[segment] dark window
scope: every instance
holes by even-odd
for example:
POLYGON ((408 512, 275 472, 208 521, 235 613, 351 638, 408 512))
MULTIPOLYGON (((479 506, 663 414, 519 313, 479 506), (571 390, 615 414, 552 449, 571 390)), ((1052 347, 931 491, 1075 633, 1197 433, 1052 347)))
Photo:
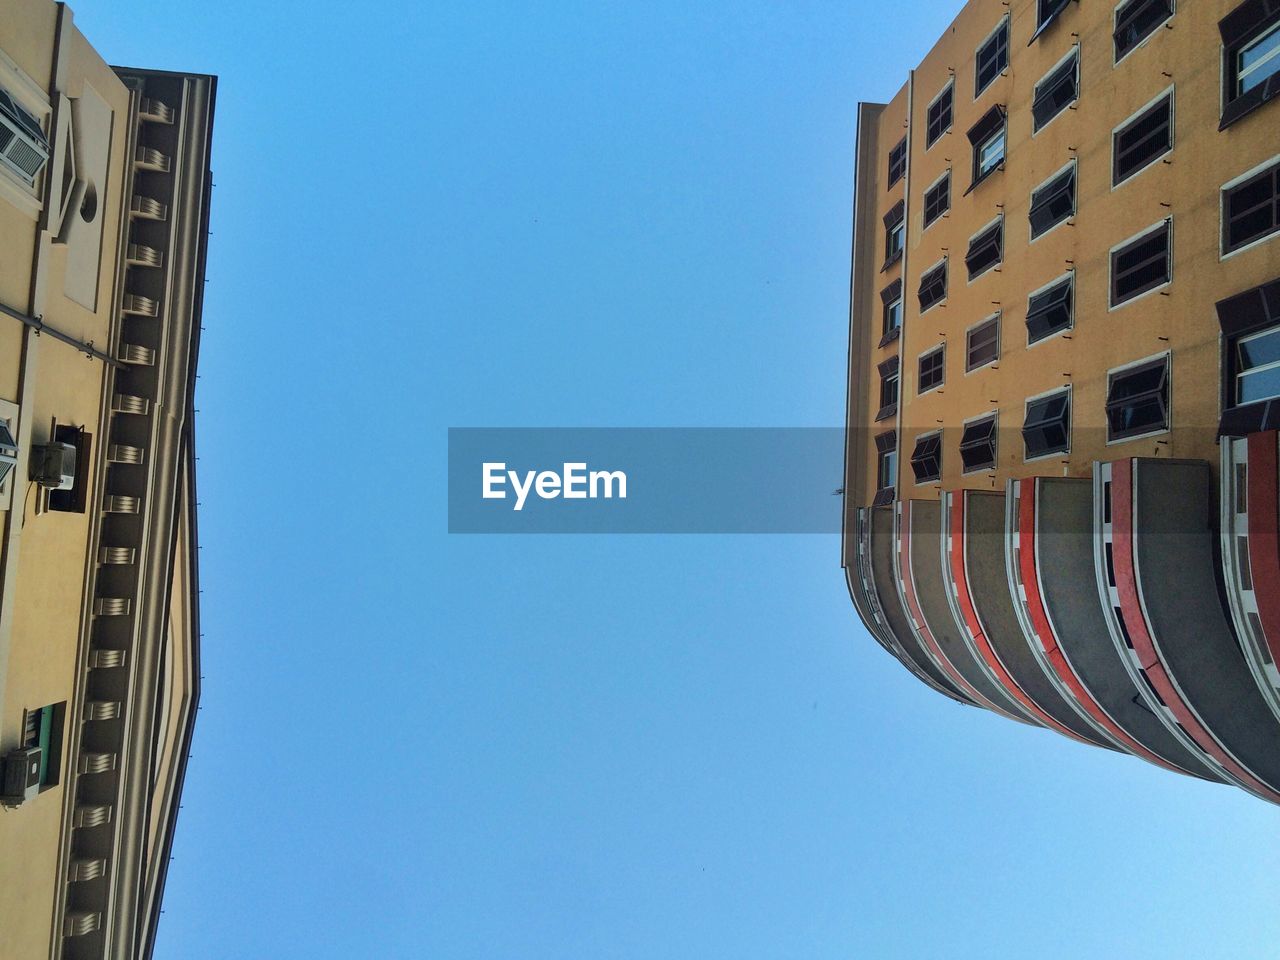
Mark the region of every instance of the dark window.
POLYGON ((1223 192, 1223 252, 1230 252, 1280 231, 1280 163, 1223 192))
POLYGON ((58 784, 60 777, 62 742, 62 731, 65 715, 65 702, 25 711, 23 746, 27 748, 37 747, 41 749, 40 770, 40 783, 42 787, 58 784))
POLYGON ((1034 240, 1055 226, 1069 219, 1076 211, 1076 174, 1074 164, 1072 166, 1032 193, 1029 217, 1031 238, 1034 240))
POLYGON ((976 77, 975 98, 983 92, 1008 66, 1009 20, 1006 18, 995 32, 979 48, 976 55, 976 77))
POLYGON ((885 262, 882 271, 898 261, 902 255, 904 245, 905 227, 905 201, 900 201, 883 217, 886 231, 885 256, 885 262))
POLYGON ((1006 115, 1003 106, 996 106, 987 112, 969 131, 968 135, 972 148, 972 182, 966 193, 971 191, 992 173, 999 168, 1004 161, 1006 153, 1006 115))
POLYGON ((895 430, 877 436, 876 441, 878 454, 877 467, 877 485, 878 491, 875 501, 876 505, 892 501, 892 492, 896 485, 896 463, 897 451, 895 430), (883 496, 888 491, 889 497, 883 496))
POLYGON ((902 322, 903 304, 902 292, 903 288, 902 280, 896 280, 881 292, 883 306, 882 329, 882 339, 879 346, 885 346, 898 337, 902 322))
POLYGON ((945 345, 936 348, 920 356, 918 363, 918 393, 924 393, 943 384, 945 373, 945 345))
POLYGON ((951 128, 953 115, 954 84, 950 84, 928 108, 927 113, 926 148, 931 147, 945 132, 951 128))
POLYGON ((0 488, 2 488, 5 480, 9 474, 16 466, 18 450, 17 443, 8 420, 0 419, 0 488))
POLYGON ((994 468, 996 459, 996 430, 997 418, 994 414, 965 425, 960 444, 960 453, 964 471, 968 472, 994 468))
POLYGON ((1117 62, 1149 36, 1163 23, 1173 15, 1173 0, 1132 0, 1120 7, 1116 14, 1116 24, 1113 36, 1115 51, 1115 58, 1117 62))
POLYGON ((905 175, 906 163, 907 142, 905 136, 889 153, 888 187, 892 187, 905 175))
POLYGON ((1022 430, 1026 460, 1054 453, 1064 452, 1069 449, 1070 398, 1069 391, 1065 390, 1027 403, 1024 425, 1022 430))
POLYGON ((1240 405, 1280 397, 1280 328, 1272 328, 1234 341, 1234 405, 1240 405))
POLYGON ((1032 109, 1034 130, 1038 131, 1078 98, 1078 53, 1073 53, 1068 60, 1059 66, 1036 86, 1032 109))
POLYGON ((1045 290, 1029 298, 1026 322, 1028 333, 1028 344, 1032 344, 1072 326, 1073 316, 1073 278, 1069 276, 1045 290))
POLYGON ((91 438, 81 427, 55 426, 54 441, 68 443, 75 447, 75 475, 73 486, 66 490, 53 490, 49 492, 48 505, 50 510, 82 513, 86 512, 88 495, 88 479, 91 438))
POLYGON ((1067 6, 1070 0, 1037 0, 1037 28, 1031 39, 1032 43, 1050 26, 1067 6))
POLYGON ((1245 0, 1219 23, 1223 44, 1226 103, 1220 126, 1224 128, 1280 94, 1280 5, 1274 0, 1245 0))
POLYGON ((916 483, 924 483, 939 480, 941 471, 941 438, 939 432, 918 438, 911 457, 911 464, 916 483))
POLYGON ((919 304, 922 313, 945 299, 947 295, 947 263, 945 260, 922 276, 918 292, 919 304))
POLYGON ((880 377, 880 406, 875 418, 876 422, 894 414, 897 410, 899 391, 899 361, 896 356, 878 365, 880 377))
POLYGON ((1112 253, 1111 258, 1112 287, 1111 292, 1111 305, 1116 306, 1142 294, 1158 288, 1170 282, 1171 270, 1170 221, 1165 221, 1156 228, 1112 253))
POLYGON ((1106 408, 1108 427, 1108 440, 1118 440, 1166 430, 1168 426, 1169 387, 1168 382, 1168 357, 1115 373, 1110 376, 1106 408))
POLYGON ((945 176, 926 192, 924 199, 924 227, 926 228, 946 213, 950 207, 950 199, 951 175, 949 171, 945 176))
POLYGON ((969 279, 973 280, 1001 262, 1003 243, 1003 217, 971 239, 966 257, 969 279))
POLYGON ((1132 120, 1114 134, 1113 153, 1114 158, 1113 185, 1118 185, 1172 149, 1172 95, 1170 94, 1132 120))
POLYGON ((966 352, 966 373, 999 359, 999 319, 994 317, 968 330, 966 352))

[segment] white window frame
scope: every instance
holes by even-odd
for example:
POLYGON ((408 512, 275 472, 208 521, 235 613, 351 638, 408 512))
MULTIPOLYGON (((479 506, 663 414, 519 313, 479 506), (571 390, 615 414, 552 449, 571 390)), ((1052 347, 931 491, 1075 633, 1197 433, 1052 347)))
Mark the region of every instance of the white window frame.
POLYGON ((939 473, 937 478, 923 481, 915 479, 915 473, 911 458, 908 458, 908 463, 912 470, 912 476, 913 486, 924 487, 941 484, 942 478, 942 431, 937 429, 921 432, 915 436, 912 451, 914 455, 914 448, 922 441, 937 436, 939 441, 939 473))
POLYGON ((1171 84, 1112 129, 1110 140, 1110 164, 1108 178, 1111 183, 1110 192, 1118 190, 1171 156, 1177 146, 1177 103, 1175 84, 1171 84), (1166 97, 1170 100, 1170 151, 1158 156, 1132 173, 1118 184, 1114 182, 1116 154, 1116 138, 1119 133, 1166 97))
MULTIPOLYGON (((1261 329, 1247 335, 1229 339, 1229 349, 1236 352, 1240 345, 1254 339, 1269 335, 1280 333, 1280 324, 1261 329)), ((1273 398, 1265 398, 1243 402, 1239 400, 1239 393, 1238 389, 1242 372, 1237 370, 1232 380, 1230 395, 1232 399, 1231 408, 1236 408, 1256 403, 1264 403, 1273 398)), ((1280 367, 1280 360, 1252 368, 1251 372, 1280 367)), ((1238 366, 1238 362, 1233 356, 1232 364, 1238 366)))
POLYGON ((1066 450, 1056 451, 1029 458, 1026 455, 1025 440, 1022 439, 1021 428, 1019 438, 1022 442, 1023 462, 1027 463, 1040 462, 1052 459, 1070 456, 1073 443, 1074 421, 1074 408, 1073 385, 1069 383, 1064 386, 1054 388, 1035 395, 1029 396, 1024 399, 1024 414, 1022 423, 1025 427, 1027 412, 1031 403, 1062 393, 1066 393, 1068 398, 1067 445, 1066 450))
MULTIPOLYGON (((1027 294, 1026 303, 1029 307, 1031 299, 1059 285, 1064 280, 1069 280, 1072 285, 1072 307, 1069 325, 1047 336, 1033 342, 1028 340, 1025 348, 1030 349, 1054 340, 1074 330, 1077 311, 1075 281, 1075 270, 1071 269, 1027 294)), ((1025 307, 1024 309, 1024 330, 1025 328, 1025 307)))
POLYGON ((957 454, 960 458, 962 476, 970 476, 993 472, 998 468, 1000 452, 999 433, 999 411, 995 410, 968 418, 961 422, 961 441, 964 433, 970 425, 986 419, 993 419, 995 424, 992 435, 995 441, 993 461, 991 467, 965 468, 962 455, 957 447, 957 454))
POLYGON ((1125 6, 1128 0, 1119 0, 1113 10, 1111 38, 1112 36, 1112 45, 1113 69, 1130 57, 1135 52, 1150 43, 1178 12, 1177 0, 1171 0, 1171 14, 1153 29, 1151 33, 1117 60, 1115 54, 1114 36, 1116 27, 1118 23, 1118 15, 1121 7, 1125 6))
MULTIPOLYGON (((1244 91, 1240 89, 1240 83, 1244 76, 1239 69, 1240 57, 1249 49, 1260 44, 1274 34, 1280 33, 1280 23, 1276 23, 1260 34, 1247 46, 1236 51, 1234 55, 1235 61, 1232 65, 1231 74, 1235 83, 1233 100, 1243 96, 1244 91)), ((1250 73, 1257 69, 1261 64, 1280 59, 1280 47, 1277 50, 1254 66, 1249 69, 1250 73)))
POLYGON ((1171 286, 1174 276, 1174 217, 1170 215, 1159 220, 1125 240, 1111 247, 1108 253, 1108 313, 1123 309, 1152 295, 1161 293, 1171 286), (1168 225, 1169 279, 1158 286, 1113 305, 1111 301, 1114 288, 1114 256, 1116 252, 1148 235, 1158 231, 1164 225, 1168 225))
POLYGON ((954 179, 949 189, 949 201, 947 210, 938 216, 935 220, 925 223, 925 199, 929 193, 937 187, 945 180, 952 177, 952 167, 948 166, 942 174, 926 187, 921 197, 921 234, 931 227, 947 217, 951 209, 954 198, 954 179))
MULTIPOLYGON (((1171 350, 1165 350, 1147 357, 1112 368, 1107 371, 1106 384, 1106 392, 1104 396, 1104 416, 1106 412, 1106 403, 1109 398, 1113 378, 1128 371, 1164 358, 1166 364, 1169 399, 1166 409, 1167 419, 1167 427, 1130 437, 1115 439, 1108 438, 1105 445, 1109 447, 1171 433, 1173 425, 1173 372, 1171 356, 1171 350)), ((1109 435, 1110 425, 1109 418, 1105 427, 1109 435)))
POLYGON ((1071 105, 1078 102, 1082 94, 1081 68, 1080 66, 1081 44, 1077 41, 1066 55, 1061 58, 1037 80, 1032 89, 1032 106, 1034 104, 1040 88, 1050 76, 1071 59, 1075 58, 1075 76, 1076 98, 1047 121, 1042 127, 1036 128, 1034 116, 1030 110, 1032 131, 1032 139, 1049 127, 1054 121, 1071 109, 1071 105))
POLYGON ((1030 221, 1028 217, 1028 246, 1043 239, 1063 226, 1073 223, 1078 214, 1079 200, 1079 179, 1078 158, 1073 158, 1032 189, 1029 199, 1029 210, 1036 194, 1069 170, 1075 169, 1075 188, 1073 202, 1073 211, 1071 215, 1037 236, 1032 234, 1030 221))
POLYGON ((971 235, 966 243, 966 254, 975 239, 999 223, 1001 232, 1001 258, 971 278, 968 274, 967 261, 966 256, 966 285, 971 285, 995 269, 1003 265, 1007 238, 1004 221, 1004 216, 1003 212, 971 235))
POLYGON ((917 387, 917 396, 924 396, 934 392, 945 386, 946 381, 945 365, 946 361, 946 341, 944 340, 922 351, 916 356, 915 371, 917 387), (925 390, 920 390, 920 362, 925 356, 938 351, 942 352, 943 359, 942 370, 942 380, 938 383, 925 390))
MULTIPOLYGON (((8 427, 17 444, 19 438, 20 418, 20 408, 18 404, 11 401, 0 399, 0 418, 8 427)), ((0 483, 0 511, 5 511, 11 509, 14 490, 17 486, 16 479, 18 475, 17 457, 13 459, 13 467, 5 478, 0 483)))
POLYGON ((997 311, 972 324, 965 329, 965 361, 966 369, 964 375, 968 376, 979 372, 998 363, 1001 357, 1001 339, 1003 332, 1002 311, 997 311), (969 348, 969 334, 974 330, 994 320, 997 328, 996 340, 997 352, 995 358, 968 370, 969 348))
POLYGON ((1002 28, 1008 30, 1007 37, 1007 56, 1011 62, 1012 41, 1011 20, 1010 14, 1006 13, 1000 19, 995 27, 976 45, 974 55, 974 76, 976 93, 973 98, 973 102, 977 101, 995 85, 996 81, 1005 75, 1008 68, 1008 65, 979 90, 976 86, 977 80, 977 56, 982 49, 1002 28))
POLYGON ((1219 189, 1218 245, 1221 263, 1238 255, 1280 238, 1280 231, 1275 231, 1236 249, 1229 252, 1224 251, 1226 216, 1225 196, 1227 191, 1270 168, 1280 163, 1280 153, 1223 184, 1219 189))
POLYGON ((955 76, 952 75, 942 89, 927 105, 925 113, 925 125, 926 152, 939 143, 953 129, 955 120, 955 76), (952 116, 949 124, 932 143, 927 143, 928 137, 929 114, 932 109, 946 94, 949 89, 952 94, 952 116))
MULTIPOLYGON (((946 295, 941 299, 927 308, 921 311, 919 315, 921 316, 947 303, 951 292, 951 281, 949 271, 949 257, 945 256, 922 271, 920 277, 922 278, 935 270, 940 266, 944 267, 945 271, 947 291, 946 295)), ((918 286, 917 288, 917 303, 918 301, 918 286)), ((904 288, 904 297, 907 294, 904 288)))

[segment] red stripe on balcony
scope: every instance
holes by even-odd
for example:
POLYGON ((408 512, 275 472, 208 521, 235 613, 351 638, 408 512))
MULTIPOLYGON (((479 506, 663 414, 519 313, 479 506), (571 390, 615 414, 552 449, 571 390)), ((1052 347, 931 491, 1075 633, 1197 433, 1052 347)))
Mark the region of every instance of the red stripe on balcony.
POLYGON ((1280 664, 1280 529, 1278 477, 1277 431, 1268 431, 1248 435, 1247 441, 1248 454, 1247 477, 1247 514, 1250 575, 1261 624, 1273 662, 1280 664))
POLYGON ((1126 459, 1111 463, 1111 507, 1113 563, 1122 616, 1130 639, 1151 684, 1191 738, 1238 780, 1275 802, 1280 802, 1280 795, 1259 780, 1232 758, 1211 733, 1202 725, 1171 681, 1155 646, 1139 601, 1134 563, 1133 494, 1133 461, 1126 459))
POLYGON ((965 529, 964 525, 965 495, 962 491, 952 495, 950 517, 950 546, 948 558, 960 608, 967 629, 984 660, 996 675, 1002 685, 1037 721, 1069 738, 1092 746, 1096 745, 1059 722, 1031 699, 1009 673, 991 645, 982 628, 968 587, 964 548, 965 529))
POLYGON ((902 575, 898 578, 910 618, 936 663, 961 689, 977 703, 1003 716, 1010 716, 1006 710, 983 696, 966 680, 948 659, 929 629, 918 603, 913 580, 910 545, 911 541, 911 501, 904 501, 898 538, 899 562, 902 575))
POLYGON ((1151 751, 1117 725, 1106 713, 1080 681, 1059 646, 1045 607, 1039 584, 1035 549, 1036 479, 1020 479, 1019 518, 1019 567, 1033 629, 1059 679, 1067 686, 1078 704, 1118 742, 1135 755, 1164 768, 1179 773, 1188 772, 1151 751))

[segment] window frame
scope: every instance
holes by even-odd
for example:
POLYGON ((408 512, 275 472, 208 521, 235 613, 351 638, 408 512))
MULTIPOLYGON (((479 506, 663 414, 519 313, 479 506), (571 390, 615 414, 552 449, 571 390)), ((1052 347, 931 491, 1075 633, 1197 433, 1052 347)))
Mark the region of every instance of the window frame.
POLYGON ((909 460, 912 470, 914 485, 919 486, 942 483, 943 458, 942 431, 937 429, 933 429, 916 435, 911 456, 909 460), (918 456, 923 445, 932 441, 936 446, 936 459, 937 473, 933 476, 928 476, 922 479, 916 470, 917 461, 923 462, 924 458, 918 456))
POLYGON ((1166 351, 1107 370, 1106 391, 1104 403, 1104 411, 1107 422, 1107 446, 1131 442, 1170 433, 1172 429, 1172 401, 1173 397, 1171 351, 1166 351), (1163 427, 1123 436, 1113 436, 1110 416, 1112 406, 1110 396, 1115 379, 1144 367, 1156 365, 1161 362, 1165 368, 1165 397, 1164 401, 1165 423, 1163 427))
POLYGON ((1111 136, 1111 192, 1119 189, 1159 163, 1172 154, 1177 144, 1177 101, 1174 83, 1170 85, 1112 129, 1111 136), (1119 159, 1118 142, 1120 135, 1158 107, 1166 98, 1169 102, 1168 149, 1154 156, 1142 166, 1135 169, 1122 179, 1117 180, 1119 159))
POLYGON ((925 189, 922 199, 922 233, 931 226, 947 216, 951 209, 952 193, 952 169, 949 167, 942 175, 925 189), (928 215, 930 194, 945 184, 947 190, 946 205, 931 220, 928 215))
POLYGON ((1135 52, 1148 44, 1159 32, 1177 14, 1177 0, 1168 0, 1170 11, 1169 15, 1157 23, 1140 39, 1122 54, 1117 52, 1116 37, 1120 22, 1120 9, 1149 1, 1147 0, 1120 0, 1113 9, 1112 28, 1111 34, 1112 38, 1113 67, 1117 66, 1135 52))
POLYGON ((919 305, 919 292, 924 283, 925 279, 937 271, 942 270, 943 288, 942 296, 927 307, 920 305, 920 314, 921 316, 947 302, 950 292, 948 256, 944 257, 921 272, 920 277, 921 283, 917 290, 917 301, 919 305))
POLYGON ((1002 313, 997 311, 965 329, 965 375, 977 372, 998 363, 1001 355, 1002 313), (995 355, 982 363, 972 364, 972 338, 974 333, 980 329, 992 325, 996 328, 994 341, 995 355))
POLYGON ((20 406, 12 401, 0 399, 0 420, 10 432, 14 441, 14 456, 3 455, 0 459, 12 464, 11 469, 0 481, 0 512, 11 509, 13 493, 17 486, 18 464, 21 455, 20 428, 20 406))
POLYGON ((1246 75, 1253 72, 1264 63, 1274 61, 1277 69, 1266 73, 1264 77, 1269 77, 1280 70, 1280 47, 1249 68, 1241 70, 1241 57, 1249 50, 1275 35, 1280 35, 1280 21, 1276 21, 1269 26, 1265 26, 1248 41, 1233 45, 1229 53, 1231 60, 1228 79, 1231 85, 1231 99, 1236 100, 1250 91, 1241 88, 1241 82, 1246 75))
POLYGON ((952 76, 937 95, 929 103, 926 108, 925 125, 925 150, 927 151, 936 144, 949 132, 953 129, 955 117, 955 77, 952 76), (932 135, 932 121, 930 115, 933 110, 949 93, 950 101, 948 108, 949 115, 946 124, 936 135, 932 135))
POLYGON ((901 401, 901 373, 899 357, 896 355, 877 365, 877 369, 880 377, 879 394, 879 408, 874 419, 876 423, 895 415, 901 401), (889 383, 893 383, 893 399, 886 403, 886 388, 889 383))
POLYGON ((998 467, 999 447, 999 411, 993 411, 963 420, 961 426, 961 437, 958 448, 961 462, 961 476, 967 476, 994 471, 998 467), (992 454, 990 463, 982 466, 970 467, 965 463, 964 454, 965 446, 964 435, 970 428, 988 421, 992 423, 990 448, 992 454))
MULTIPOLYGON (((1243 52, 1280 31, 1280 8, 1267 9, 1262 0, 1246 0, 1234 7, 1218 24, 1221 40, 1221 63, 1220 67, 1221 107, 1220 132, 1272 100, 1280 99, 1280 69, 1270 73, 1261 85, 1247 91, 1240 91, 1239 57, 1243 52), (1245 21, 1246 29, 1228 40, 1228 33, 1237 34, 1237 21, 1245 21), (1263 15, 1254 23, 1248 23, 1249 18, 1263 15)), ((1280 58, 1274 64, 1280 68, 1280 58)))
POLYGON ((877 449, 876 478, 877 485, 873 505, 881 505, 891 502, 897 489, 898 473, 897 458, 898 452, 897 433, 896 429, 879 433, 875 439, 877 449), (889 497, 884 497, 884 493, 890 493, 889 497))
POLYGON ((1066 448, 1060 450, 1056 449, 1031 457, 1027 456, 1025 433, 1020 431, 1023 443, 1023 463, 1029 463, 1042 461, 1052 458, 1070 455, 1073 437, 1073 391, 1071 383, 1024 399, 1023 431, 1026 426, 1028 413, 1032 404, 1047 400, 1060 394, 1065 394, 1067 399, 1066 416, 1066 448))
POLYGON ((905 134, 889 151, 888 158, 887 184, 886 189, 891 189, 905 177, 907 161, 907 138, 905 134), (900 157, 895 156, 901 151, 900 157))
POLYGON ((904 313, 905 294, 903 281, 899 279, 892 282, 881 291, 882 309, 882 336, 878 346, 884 347, 900 337, 904 313), (898 307, 896 323, 892 326, 888 325, 894 306, 898 307))
POLYGON ((917 396, 922 396, 933 392, 945 386, 946 380, 946 342, 944 341, 923 351, 917 355, 917 396), (937 354, 940 358, 938 366, 939 374, 939 380, 927 388, 923 386, 923 365, 927 357, 930 359, 937 354))
POLYGON ((1171 215, 1153 224, 1122 242, 1110 248, 1108 258, 1109 302, 1109 313, 1123 308, 1164 290, 1172 284, 1174 272, 1174 223, 1171 215), (1132 246, 1163 230, 1167 231, 1168 240, 1166 246, 1167 278, 1159 283, 1148 287, 1117 301, 1116 276, 1116 263, 1117 255, 1132 246))
MULTIPOLYGON (((1273 228, 1268 232, 1234 247, 1228 248, 1227 192, 1236 189, 1248 182, 1269 172, 1280 184, 1280 153, 1222 185, 1219 191, 1219 211, 1220 235, 1219 246, 1221 262, 1274 240, 1280 236, 1280 212, 1273 213, 1273 228)), ((1280 191, 1273 192, 1273 203, 1280 207, 1280 191)))
POLYGON ((1026 309, 1024 313, 1024 325, 1027 331, 1027 349, 1031 348, 1061 336, 1073 330, 1077 312, 1076 307, 1075 270, 1071 269, 1038 288, 1028 293, 1026 309), (1026 326, 1032 301, 1036 297, 1047 293, 1065 283, 1069 286, 1071 301, 1067 325, 1036 339, 1032 341, 1030 328, 1026 326))
POLYGON ((978 44, 975 50, 975 86, 974 101, 978 100, 1008 70, 1010 59, 1011 29, 1011 16, 1007 13, 1002 16, 997 24, 978 44), (981 67, 980 60, 983 52, 997 37, 1003 31, 1005 35, 1004 64, 984 85, 981 81, 981 67))
POLYGON ((884 272, 897 263, 903 258, 905 251, 905 229, 906 219, 905 200, 900 200, 892 206, 882 219, 885 231, 884 236, 884 261, 880 272, 884 272), (893 243, 897 236, 897 245, 893 243))
POLYGON ((1004 263, 1005 241, 1004 216, 1003 212, 991 221, 985 224, 968 239, 965 258, 967 279, 967 284, 972 284, 987 274, 997 269, 1004 263), (997 237, 998 255, 996 259, 975 273, 971 272, 968 261, 973 249, 974 243, 995 229, 997 237))
POLYGON ((1032 189, 1028 211, 1029 245, 1047 236, 1063 226, 1073 222, 1078 213, 1079 193, 1079 182, 1078 159, 1073 157, 1070 161, 1032 189), (1037 234, 1035 230, 1035 224, 1030 221, 1036 205, 1036 196, 1051 186, 1068 173, 1072 176, 1072 209, 1070 214, 1062 219, 1054 222, 1046 229, 1037 234))
POLYGON ((973 192, 979 185, 1004 168, 1008 158, 1008 135, 1009 125, 1007 108, 1003 105, 997 104, 985 112, 966 134, 971 146, 971 184, 962 195, 966 196, 973 192), (984 170, 981 162, 981 157, 985 149, 998 138, 1002 140, 1002 151, 999 161, 984 170), (990 129, 981 133, 976 132, 988 125, 990 129), (991 121, 994 116, 997 122, 991 121))
POLYGON ((1077 41, 1066 54, 1060 59, 1033 85, 1031 109, 1032 123, 1032 138, 1050 126, 1054 120, 1066 112, 1080 99, 1081 92, 1080 45, 1077 41), (1035 114, 1035 109, 1041 88, 1065 66, 1074 60, 1072 72, 1074 95, 1052 114, 1041 124, 1035 114))
POLYGON ((1229 352, 1229 372, 1228 395, 1231 401, 1229 408, 1237 408, 1255 404, 1263 404, 1280 398, 1280 392, 1272 396, 1246 400, 1241 399, 1239 390, 1241 377, 1248 373, 1280 368, 1280 361, 1274 361, 1242 371, 1239 359, 1239 348, 1242 344, 1267 336, 1280 334, 1280 325, 1267 326, 1228 338, 1227 348, 1229 352))

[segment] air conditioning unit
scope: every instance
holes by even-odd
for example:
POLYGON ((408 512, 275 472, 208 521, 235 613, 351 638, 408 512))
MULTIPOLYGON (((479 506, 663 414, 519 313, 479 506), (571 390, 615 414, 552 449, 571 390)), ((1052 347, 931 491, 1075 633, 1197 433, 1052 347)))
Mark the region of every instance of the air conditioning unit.
POLYGON ((40 791, 40 769, 42 761, 42 749, 38 747, 28 747, 12 751, 4 757, 3 772, 3 802, 12 805, 16 805, 32 798, 40 791))
POLYGON ((76 469, 76 446, 67 443, 55 441, 34 446, 31 467, 31 479, 49 490, 68 490, 73 488, 76 469))
POLYGON ((44 167, 49 157, 49 145, 40 123, 32 114, 14 100, 7 92, 0 90, 0 161, 29 184, 34 184, 35 178, 44 167))

